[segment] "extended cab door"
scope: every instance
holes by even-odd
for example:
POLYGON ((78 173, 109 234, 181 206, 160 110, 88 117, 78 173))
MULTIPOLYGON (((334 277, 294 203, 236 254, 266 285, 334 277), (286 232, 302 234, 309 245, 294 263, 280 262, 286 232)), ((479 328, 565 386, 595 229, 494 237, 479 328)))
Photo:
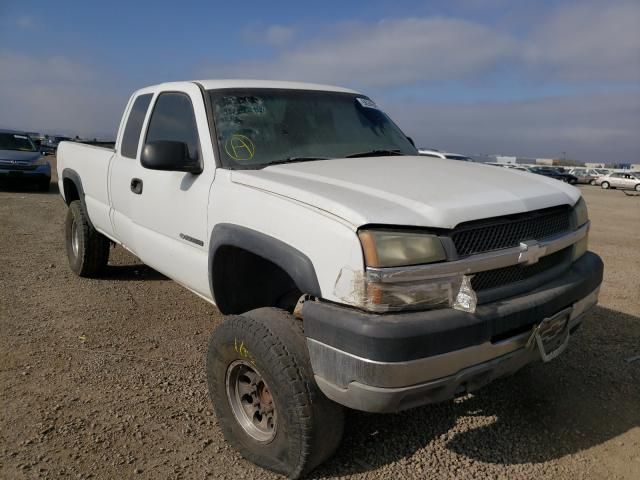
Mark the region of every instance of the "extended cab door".
POLYGON ((158 92, 154 98, 149 116, 143 134, 142 148, 149 142, 155 142, 164 140, 182 142, 187 145, 189 158, 201 161, 202 172, 197 174, 177 171, 152 170, 139 165, 136 180, 139 190, 134 199, 133 220, 135 224, 135 251, 143 262, 206 297, 211 297, 208 279, 208 261, 207 212, 209 193, 215 174, 215 160, 202 92, 196 84, 180 84, 176 90, 158 92))
POLYGON ((153 93, 144 93, 136 96, 129 104, 121 128, 122 132, 118 140, 115 154, 110 164, 109 183, 110 204, 111 204, 110 216, 116 238, 128 249, 135 253, 135 230, 133 220, 133 201, 135 196, 131 190, 132 179, 137 177, 139 166, 140 139, 144 122, 153 96, 153 93))

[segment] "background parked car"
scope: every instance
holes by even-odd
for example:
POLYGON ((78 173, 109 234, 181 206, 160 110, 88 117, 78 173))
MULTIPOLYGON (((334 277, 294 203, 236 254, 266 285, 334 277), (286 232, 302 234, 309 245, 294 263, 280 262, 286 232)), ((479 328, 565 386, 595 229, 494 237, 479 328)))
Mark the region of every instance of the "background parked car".
POLYGON ((25 132, 9 130, 0 130, 0 178, 12 181, 17 180, 27 180, 36 183, 41 191, 48 191, 50 187, 51 175, 51 168, 49 163, 45 160, 40 151, 25 132))
POLYGON ((587 184, 596 185, 596 179, 603 175, 599 173, 594 169, 584 168, 575 168, 567 172, 577 177, 578 181, 577 183, 583 184, 587 184))
POLYGON ((45 154, 55 154, 58 146, 60 142, 65 141, 71 141, 73 138, 62 136, 53 136, 45 135, 45 137, 42 141, 40 146, 40 150, 45 154))
POLYGON ((632 189, 640 192, 640 172, 613 172, 608 175, 602 176, 596 180, 596 184, 601 186, 604 189, 614 188, 627 189, 632 189))
POLYGON ((578 180, 577 177, 569 173, 561 172, 556 169, 549 167, 529 167, 527 170, 533 173, 546 176, 552 178, 571 184, 576 184, 578 180))
POLYGON ((435 149, 431 149, 419 148, 418 152, 420 156, 426 156, 436 158, 449 159, 453 160, 466 161, 473 162, 474 160, 467 156, 459 154, 447 152, 442 152, 435 149))

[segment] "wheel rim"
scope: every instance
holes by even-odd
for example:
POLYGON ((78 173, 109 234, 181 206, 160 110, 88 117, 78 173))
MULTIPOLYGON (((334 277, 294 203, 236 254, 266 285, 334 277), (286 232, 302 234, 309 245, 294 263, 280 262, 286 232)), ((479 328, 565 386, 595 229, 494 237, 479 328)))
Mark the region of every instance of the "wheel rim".
POLYGON ((609 185, 607 182, 605 182, 602 184, 602 188, 604 189, 608 189, 609 185))
POLYGON ((226 383, 227 398, 237 421, 246 433, 259 442, 268 443, 275 437, 277 426, 277 413, 273 399, 269 389, 262 376, 254 366, 245 360, 236 360, 227 367, 226 383))
POLYGON ((79 252, 80 237, 80 233, 76 222, 74 221, 72 222, 71 231, 71 236, 72 250, 75 257, 77 257, 79 252))

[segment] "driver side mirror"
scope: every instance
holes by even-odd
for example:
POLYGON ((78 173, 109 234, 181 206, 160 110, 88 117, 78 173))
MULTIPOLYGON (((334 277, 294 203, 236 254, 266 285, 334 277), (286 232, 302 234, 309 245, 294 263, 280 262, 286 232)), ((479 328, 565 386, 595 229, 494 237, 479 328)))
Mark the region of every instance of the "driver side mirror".
POLYGON ((194 174, 199 174, 203 171, 199 160, 190 158, 187 144, 183 142, 164 140, 148 142, 144 147, 141 156, 141 163, 143 167, 152 170, 173 171, 186 172, 194 174))

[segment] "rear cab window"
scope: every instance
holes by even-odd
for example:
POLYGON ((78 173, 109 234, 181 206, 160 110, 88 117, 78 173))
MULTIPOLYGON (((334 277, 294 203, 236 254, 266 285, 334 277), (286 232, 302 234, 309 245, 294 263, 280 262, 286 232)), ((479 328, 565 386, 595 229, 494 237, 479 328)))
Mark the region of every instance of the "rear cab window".
POLYGON ((134 159, 137 157, 138 146, 141 132, 146 113, 152 98, 152 94, 144 94, 137 97, 130 111, 127 121, 123 136, 120 152, 122 156, 134 159))

